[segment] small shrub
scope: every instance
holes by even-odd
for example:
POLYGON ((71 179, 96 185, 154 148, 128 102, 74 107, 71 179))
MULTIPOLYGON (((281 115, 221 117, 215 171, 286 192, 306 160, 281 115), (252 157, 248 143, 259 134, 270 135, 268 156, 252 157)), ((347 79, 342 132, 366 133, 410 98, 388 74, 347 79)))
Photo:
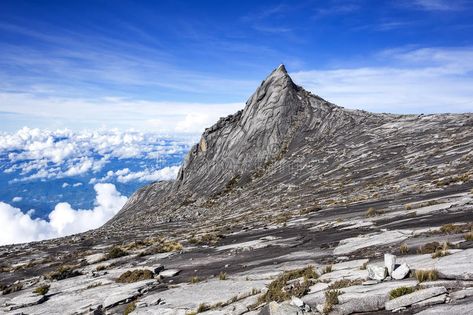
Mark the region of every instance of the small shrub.
POLYGON ((406 204, 405 207, 406 210, 412 210, 413 208, 411 204, 406 204))
POLYGON ((365 216, 369 218, 370 217, 372 217, 377 216, 381 214, 382 213, 378 211, 371 207, 366 211, 366 212, 365 216))
POLYGON ((326 314, 330 313, 333 309, 333 306, 339 303, 338 296, 342 294, 342 292, 338 290, 329 290, 324 293, 325 295, 325 302, 323 310, 323 313, 326 314))
POLYGON ((429 242, 431 243, 427 243, 419 247, 418 252, 418 253, 425 254, 431 254, 435 252, 436 250, 441 248, 441 247, 440 243, 436 242, 429 242))
POLYGON ((211 308, 208 304, 202 303, 202 305, 201 303, 197 309, 197 313, 204 312, 210 310, 211 308))
POLYGON ((266 303, 272 301, 281 302, 289 299, 293 296, 300 297, 304 295, 308 292, 311 282, 308 280, 318 278, 318 274, 317 274, 312 266, 310 266, 305 268, 296 270, 288 271, 284 273, 277 278, 268 285, 268 290, 264 294, 260 296, 258 300, 257 304, 266 303), (304 278, 303 283, 297 282, 289 288, 285 288, 287 282, 301 277, 304 278))
POLYGON ((107 269, 107 266, 103 265, 100 265, 96 267, 96 271, 102 271, 107 269))
POLYGON ((444 224, 446 225, 442 225, 440 229, 440 232, 447 234, 453 234, 460 233, 463 231, 463 227, 459 225, 449 224, 444 224))
POLYGON ((46 275, 46 278, 52 280, 57 280, 57 281, 77 276, 81 275, 82 274, 78 271, 73 269, 73 266, 64 265, 57 269, 57 270, 50 273, 46 275))
POLYGON ((405 255, 409 253, 409 249, 406 243, 402 243, 400 246, 400 254, 405 255))
POLYGON ((109 251, 106 256, 107 259, 112 259, 122 257, 127 255, 129 254, 120 248, 121 247, 113 246, 109 251))
POLYGON ((473 232, 469 232, 465 234, 464 235, 464 239, 467 241, 473 241, 473 232))
POLYGON ((189 243, 196 245, 204 245, 213 246, 217 244, 223 237, 224 236, 219 234, 213 233, 208 233, 206 234, 200 235, 199 237, 193 236, 189 239, 188 238, 189 243))
POLYGON ((32 292, 37 294, 40 295, 46 295, 49 290, 50 286, 46 284, 45 284, 43 285, 42 285, 36 288, 36 289, 32 292))
POLYGON ((199 282, 202 280, 197 276, 193 276, 192 278, 191 276, 190 283, 194 284, 199 282))
POLYGON ((403 286, 398 288, 397 288, 390 291, 389 295, 389 299, 391 300, 399 297, 405 295, 412 293, 416 291, 416 288, 414 287, 409 287, 403 286))
POLYGON ((355 280, 345 279, 340 279, 342 280, 338 280, 333 283, 329 285, 327 289, 330 290, 345 288, 351 286, 358 285, 362 284, 363 280, 359 279, 355 280))
POLYGON ((168 252, 173 252, 182 250, 183 247, 182 244, 176 241, 162 240, 161 239, 158 243, 152 246, 139 254, 139 256, 144 256, 151 255, 168 252))
POLYGON ((146 280, 155 278, 153 272, 147 269, 140 269, 138 270, 128 271, 122 274, 116 281, 118 283, 130 283, 146 280))
POLYGON ((432 270, 416 270, 414 275, 416 279, 420 282, 430 281, 434 281, 438 279, 438 271, 434 269, 430 269, 432 270))
POLYGON ((367 266, 369 262, 370 261, 363 263, 361 267, 360 266, 360 270, 366 270, 367 268, 367 266))
POLYGON ((435 249, 437 250, 432 254, 432 258, 437 258, 446 256, 450 254, 448 251, 448 249, 449 247, 447 242, 445 242, 442 246, 442 248, 435 249))
POLYGON ((124 315, 128 315, 133 312, 136 308, 136 306, 135 302, 132 302, 128 304, 127 305, 124 310, 124 315))
POLYGON ((220 272, 219 276, 219 280, 227 280, 227 276, 226 272, 220 272))
POLYGON ((322 270, 322 274, 324 274, 332 272, 333 266, 334 265, 326 265, 322 270))

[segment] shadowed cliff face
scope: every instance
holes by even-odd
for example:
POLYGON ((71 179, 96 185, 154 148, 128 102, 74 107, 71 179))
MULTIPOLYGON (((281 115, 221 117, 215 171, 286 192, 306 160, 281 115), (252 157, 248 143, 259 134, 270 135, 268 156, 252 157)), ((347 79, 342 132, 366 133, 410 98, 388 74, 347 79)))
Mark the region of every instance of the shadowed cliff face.
POLYGON ((471 151, 473 147, 473 115, 403 115, 377 114, 354 110, 348 110, 330 103, 294 84, 282 64, 270 74, 247 102, 245 108, 233 115, 221 119, 213 126, 205 130, 198 144, 193 147, 186 158, 175 181, 155 183, 145 187, 136 192, 117 216, 108 223, 105 227, 116 227, 153 224, 166 220, 214 217, 222 218, 236 216, 242 213, 250 213, 256 217, 261 213, 270 212, 274 213, 314 204, 327 205, 340 202, 352 203, 360 200, 386 198, 426 191, 436 186, 436 181, 446 177, 471 173, 471 151))

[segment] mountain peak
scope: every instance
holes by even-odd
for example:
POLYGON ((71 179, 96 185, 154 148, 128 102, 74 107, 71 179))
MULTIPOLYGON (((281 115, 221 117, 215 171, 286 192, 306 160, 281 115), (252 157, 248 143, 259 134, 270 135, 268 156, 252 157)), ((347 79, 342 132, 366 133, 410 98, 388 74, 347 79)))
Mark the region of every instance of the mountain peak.
POLYGON ((277 71, 287 74, 287 71, 284 64, 280 64, 276 70, 277 71))

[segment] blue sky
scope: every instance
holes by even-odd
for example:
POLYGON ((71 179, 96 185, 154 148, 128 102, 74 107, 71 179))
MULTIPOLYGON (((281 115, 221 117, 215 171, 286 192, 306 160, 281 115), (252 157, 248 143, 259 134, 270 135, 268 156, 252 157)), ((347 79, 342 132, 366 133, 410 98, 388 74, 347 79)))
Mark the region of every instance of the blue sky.
POLYGON ((220 117, 240 109, 265 76, 280 63, 284 63, 297 83, 327 99, 342 106, 381 112, 412 113, 457 112, 473 111, 473 1, 422 0, 376 1, 182 1, 39 1, 2 0, 0 7, 0 131, 14 131, 22 127, 87 129, 102 128, 136 129, 169 134, 182 133, 197 133, 220 117))

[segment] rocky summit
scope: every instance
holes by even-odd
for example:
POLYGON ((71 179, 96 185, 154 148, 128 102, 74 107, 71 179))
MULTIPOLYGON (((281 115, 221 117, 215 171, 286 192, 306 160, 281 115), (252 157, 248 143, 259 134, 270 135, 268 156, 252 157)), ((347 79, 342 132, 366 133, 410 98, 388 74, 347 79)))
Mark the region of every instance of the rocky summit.
POLYGON ((329 102, 295 84, 282 64, 263 81, 241 111, 220 120, 205 131, 187 155, 175 180, 154 183, 137 191, 119 213, 100 229, 73 236, 33 243, 0 247, 0 313, 15 314, 353 314, 473 314, 473 114, 399 115, 345 109, 329 102))

